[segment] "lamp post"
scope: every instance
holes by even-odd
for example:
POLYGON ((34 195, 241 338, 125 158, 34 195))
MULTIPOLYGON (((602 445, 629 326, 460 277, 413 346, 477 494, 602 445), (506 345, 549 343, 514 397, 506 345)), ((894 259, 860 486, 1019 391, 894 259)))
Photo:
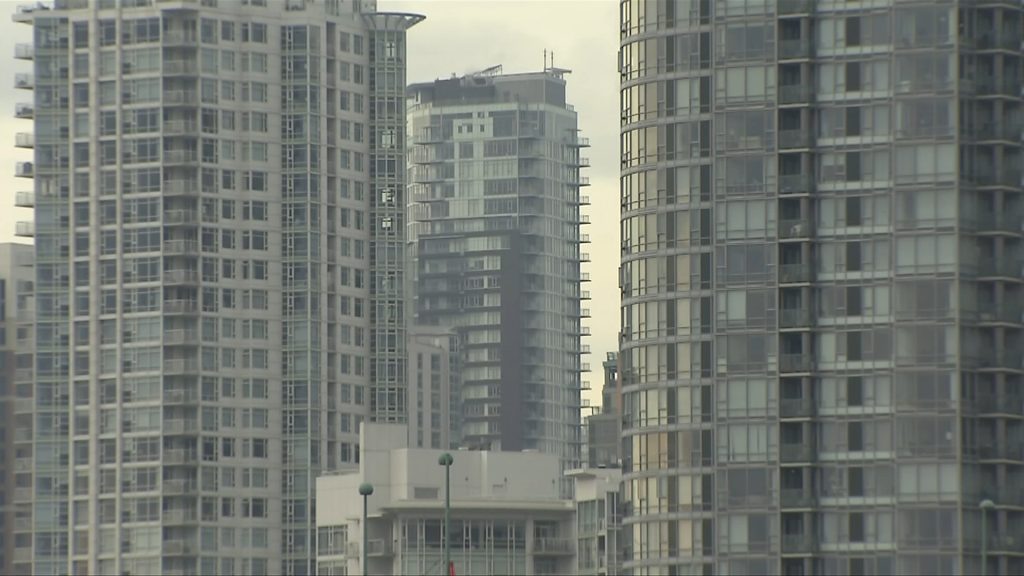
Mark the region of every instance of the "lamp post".
POLYGON ((987 519, 988 511, 996 506, 991 499, 984 499, 978 504, 981 511, 981 562, 981 576, 987 576, 988 547, 987 534, 987 519))
POLYGON ((445 496, 444 519, 444 539, 443 543, 444 565, 445 574, 451 574, 451 568, 450 529, 450 470, 453 462, 453 458, 450 453, 444 453, 439 457, 438 464, 445 467, 445 496))
POLYGON ((363 499, 362 530, 363 534, 362 557, 362 570, 363 576, 368 576, 368 497, 373 494, 374 489, 372 484, 367 482, 360 485, 358 489, 363 499))

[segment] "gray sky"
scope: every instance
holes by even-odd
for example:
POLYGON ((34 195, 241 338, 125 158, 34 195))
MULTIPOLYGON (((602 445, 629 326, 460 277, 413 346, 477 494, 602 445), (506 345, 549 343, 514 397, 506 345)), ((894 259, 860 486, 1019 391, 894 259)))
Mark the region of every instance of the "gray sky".
MULTIPOLYGON (((584 190, 593 204, 587 209, 593 223, 584 229, 594 241, 584 247, 594 261, 587 267, 593 280, 588 287, 593 297, 591 303, 591 381, 595 389, 589 395, 596 404, 601 386, 600 363, 606 352, 617 350, 618 312, 617 266, 619 257, 618 226, 618 148, 617 3, 613 0, 379 0, 379 10, 418 12, 428 18, 411 30, 409 43, 410 83, 481 70, 501 63, 505 72, 539 71, 544 65, 544 49, 554 53, 554 65, 572 70, 568 78, 568 98, 578 111, 583 135, 590 137, 592 148, 583 152, 591 159, 590 188, 584 190)), ((0 184, 6 193, 0 201, 0 241, 12 241, 15 221, 32 219, 30 210, 13 208, 15 192, 31 189, 31 181, 13 178, 14 162, 31 159, 31 152, 13 147, 15 132, 32 130, 31 122, 13 118, 14 104, 31 101, 31 93, 13 89, 13 74, 30 70, 30 64, 12 59, 16 42, 31 42, 30 26, 12 23, 10 18, 19 2, 4 0, 0 6, 0 151, 0 184)))

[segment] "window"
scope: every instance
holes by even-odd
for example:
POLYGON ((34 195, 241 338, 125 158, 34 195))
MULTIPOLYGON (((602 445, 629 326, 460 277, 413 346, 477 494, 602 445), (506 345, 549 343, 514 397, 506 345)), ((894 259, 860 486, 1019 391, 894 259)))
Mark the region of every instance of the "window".
POLYGON ((848 484, 848 496, 862 496, 865 494, 864 489, 864 469, 860 467, 850 467, 848 471, 847 486, 848 484))
POLYGON ((845 28, 846 46, 861 46, 861 17, 849 17, 845 19, 845 28))
POLYGON ((847 426, 847 449, 852 452, 855 451, 862 451, 864 448, 864 437, 863 422, 857 421, 853 422, 849 422, 847 426))
POLYGON ((852 376, 847 378, 847 406, 859 406, 863 405, 863 378, 858 376, 852 376))
POLYGON ((850 542, 865 542, 865 531, 864 514, 859 512, 851 512, 849 515, 849 536, 850 542))
POLYGON ((861 243, 857 241, 845 242, 845 253, 846 271, 858 271, 862 269, 861 243))
POLYGON ((851 62, 846 64, 845 69, 845 81, 846 91, 850 92, 854 91, 858 91, 862 89, 861 77, 862 67, 862 63, 858 62, 851 62))

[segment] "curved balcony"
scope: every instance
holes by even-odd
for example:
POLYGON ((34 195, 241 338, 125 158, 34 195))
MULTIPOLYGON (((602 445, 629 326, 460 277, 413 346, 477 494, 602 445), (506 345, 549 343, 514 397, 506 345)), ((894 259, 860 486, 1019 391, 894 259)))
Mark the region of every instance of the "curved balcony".
POLYGON ((17 103, 15 106, 15 117, 21 119, 30 119, 34 118, 34 103, 17 103))
POLYGON ((35 231, 34 222, 28 221, 20 221, 16 223, 15 236, 29 238, 34 237, 35 231))
POLYGON ((23 60, 33 60, 35 51, 34 46, 30 43, 16 43, 15 48, 14 55, 16 59, 23 60))
POLYGON ((32 191, 20 191, 16 193, 15 205, 18 207, 27 208, 31 208, 35 206, 35 193, 32 191))
POLYGON ((15 167, 15 176, 22 178, 34 178, 34 166, 32 162, 18 162, 15 167))
POLYGON ((15 134, 15 147, 19 148, 28 149, 34 148, 35 141, 34 140, 34 134, 29 132, 20 132, 15 134))
POLYGON ((30 90, 34 89, 34 75, 27 73, 19 73, 15 75, 14 84, 16 89, 21 89, 30 90))

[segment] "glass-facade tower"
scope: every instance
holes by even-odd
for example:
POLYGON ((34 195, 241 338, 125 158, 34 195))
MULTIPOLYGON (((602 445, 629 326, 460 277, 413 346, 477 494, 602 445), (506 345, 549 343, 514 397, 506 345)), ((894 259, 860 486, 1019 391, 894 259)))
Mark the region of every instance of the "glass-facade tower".
POLYGON ((20 46, 16 55, 33 61, 34 74, 18 75, 16 87, 33 89, 34 101, 16 107, 18 117, 34 118, 35 133, 19 136, 18 144, 34 148, 34 162, 18 165, 18 176, 34 177, 35 222, 19 224, 18 233, 35 236, 37 303, 35 381, 26 402, 33 408, 31 425, 18 433, 32 439, 32 454, 20 453, 14 483, 30 488, 32 515, 15 523, 15 572, 38 574, 311 574, 315 572, 315 478, 321 471, 356 465, 359 425, 378 406, 374 388, 392 381, 375 375, 372 359, 402 349, 374 345, 376 307, 390 292, 371 289, 378 269, 394 270, 373 255, 387 234, 379 187, 403 188, 405 30, 422 17, 377 12, 375 1, 61 0, 19 11, 14 19, 33 25, 33 45, 20 46))
POLYGON ((1022 389, 1022 222, 1022 15, 1020 3, 969 1, 699 0, 621 1, 621 92, 622 324, 620 366, 623 387, 627 555, 625 567, 632 574, 978 574, 985 551, 988 575, 1023 572, 1024 393, 1022 389))
POLYGON ((580 411, 582 335, 589 329, 582 325, 589 312, 580 305, 589 295, 579 289, 590 277, 580 269, 587 256, 579 247, 589 239, 579 232, 588 219, 580 210, 589 200, 579 192, 588 181, 579 174, 588 161, 579 154, 588 141, 579 137, 576 113, 566 101, 564 71, 551 69, 539 73, 503 74, 495 68, 481 73, 409 87, 410 159, 410 266, 414 281, 411 291, 417 323, 450 327, 459 333, 462 359, 459 397, 462 444, 484 450, 536 450, 560 455, 565 469, 577 466, 580 460, 580 411))

